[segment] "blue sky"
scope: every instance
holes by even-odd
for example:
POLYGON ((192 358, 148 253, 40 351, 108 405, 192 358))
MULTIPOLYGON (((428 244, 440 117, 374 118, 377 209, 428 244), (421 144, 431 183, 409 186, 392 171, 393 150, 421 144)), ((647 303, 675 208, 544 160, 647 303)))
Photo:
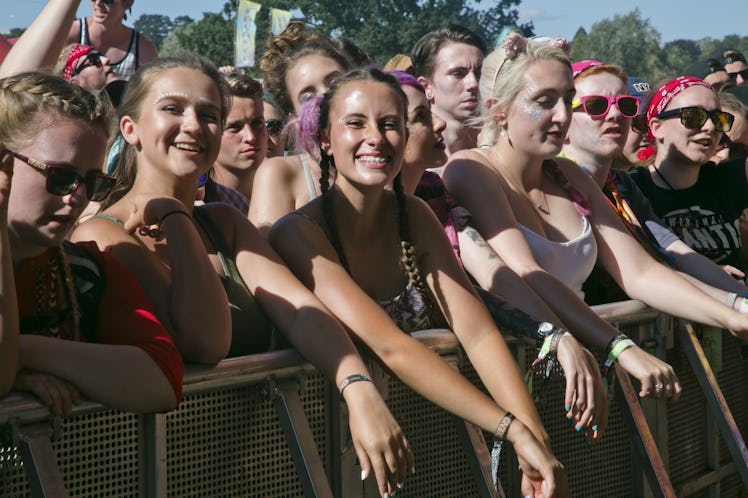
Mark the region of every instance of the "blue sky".
MULTIPOLYGON (((729 0, 725 2, 710 2, 702 0, 658 0, 641 1, 581 0, 563 1, 541 0, 522 0, 519 9, 522 21, 533 20, 538 34, 552 36, 559 35, 571 39, 580 26, 589 29, 595 22, 619 14, 626 14, 638 6, 644 18, 649 18, 652 25, 660 32, 662 43, 678 38, 699 39, 708 36, 719 39, 729 34, 748 35, 748 0, 729 0)), ((201 18, 203 12, 220 12, 226 0, 136 0, 133 9, 133 19, 144 13, 166 15, 173 18, 180 15, 187 15, 195 19, 201 18)), ((43 0, 2 0, 0 11, 0 32, 8 32, 12 27, 26 27, 47 2, 43 0)), ((83 0, 78 15, 90 14, 90 2, 83 0)))

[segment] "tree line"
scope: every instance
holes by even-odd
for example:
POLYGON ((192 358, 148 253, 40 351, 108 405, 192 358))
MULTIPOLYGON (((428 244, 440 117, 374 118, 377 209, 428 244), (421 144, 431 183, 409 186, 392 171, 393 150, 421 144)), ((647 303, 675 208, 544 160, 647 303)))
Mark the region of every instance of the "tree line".
MULTIPOLYGON (((259 0, 263 7, 258 14, 256 49, 259 58, 270 30, 269 8, 288 10, 333 37, 344 37, 356 44, 375 61, 383 64, 395 53, 408 53, 414 42, 427 32, 450 23, 462 24, 480 34, 490 48, 507 29, 519 30, 526 36, 535 35, 533 23, 518 24, 518 6, 521 0, 488 1, 491 5, 483 9, 479 0, 470 7, 467 2, 454 0, 383 0, 379 2, 356 0, 341 2, 334 0, 259 0)), ((708 37, 698 40, 680 39, 661 44, 661 36, 649 18, 643 18, 639 10, 602 20, 592 25, 589 31, 580 28, 572 39, 572 60, 595 59, 622 66, 629 74, 654 82, 664 77, 677 76, 692 63, 709 55, 717 48, 734 48, 748 55, 748 37, 735 34, 719 39, 708 37)), ((133 26, 156 44, 161 55, 169 56, 198 53, 210 59, 219 66, 233 64, 234 26, 238 0, 232 0, 225 3, 221 13, 204 12, 202 19, 195 20, 187 16, 170 17, 156 14, 142 14, 133 26)), ((8 36, 19 36, 23 30, 15 27, 8 36)), ((537 33, 551 37, 554 33, 537 33)))

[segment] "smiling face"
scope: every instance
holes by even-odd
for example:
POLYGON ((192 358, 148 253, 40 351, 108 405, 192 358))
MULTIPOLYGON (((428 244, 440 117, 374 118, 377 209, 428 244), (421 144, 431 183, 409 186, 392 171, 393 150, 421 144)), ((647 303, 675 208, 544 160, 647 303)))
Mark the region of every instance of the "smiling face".
POLYGON ((263 114, 263 106, 260 99, 256 99, 233 96, 231 100, 231 109, 227 117, 225 127, 222 135, 220 151, 215 165, 240 173, 257 167, 264 160, 267 149, 268 135, 263 114))
POLYGON ((123 21, 126 11, 132 7, 133 0, 115 0, 109 5, 105 2, 101 0, 91 0, 92 16, 94 22, 101 24, 113 23, 118 24, 123 21))
POLYGON ((140 114, 137 120, 129 116, 124 116, 119 124, 124 139, 138 150, 138 173, 153 168, 166 174, 189 178, 193 182, 213 164, 219 152, 222 130, 221 116, 222 104, 220 92, 213 80, 201 72, 190 68, 174 68, 158 73, 140 105, 140 114))
POLYGON ((403 85, 402 88, 408 99, 407 129, 408 135, 402 168, 417 169, 422 172, 426 169, 439 167, 445 163, 447 158, 442 133, 445 128, 445 122, 439 117, 431 113, 430 105, 423 92, 411 86, 403 85))
POLYGON ((447 42, 440 49, 434 60, 434 69, 432 77, 427 79, 422 79, 427 92, 431 97, 435 113, 447 119, 451 119, 462 122, 477 115, 479 111, 479 93, 478 86, 483 59, 483 55, 477 47, 468 44, 456 42, 447 42))
POLYGON ((525 84, 512 103, 508 112, 497 108, 494 118, 499 126, 505 130, 508 139, 513 145, 514 149, 531 157, 539 156, 545 158, 553 157, 561 150, 571 119, 571 103, 574 96, 574 86, 569 67, 556 60, 540 60, 529 65, 524 74, 525 84))
POLYGON ((332 99, 329 114, 329 129, 321 141, 326 154, 333 157, 338 174, 336 182, 352 184, 357 187, 368 186, 382 187, 390 183, 400 170, 406 141, 405 112, 402 102, 393 89, 385 83, 368 80, 359 80, 349 82, 340 87, 332 99))
MULTIPOLYGON (((581 107, 576 109, 572 116, 572 121, 568 134, 570 157, 581 164, 590 167, 603 166, 620 155, 626 142, 630 128, 631 118, 624 118, 617 106, 612 102, 606 115, 598 117, 591 117, 581 107)), ((591 95, 599 95, 609 97, 628 95, 626 84, 617 76, 608 72, 601 72, 580 78, 576 82, 576 97, 580 98, 591 95)))
POLYGON ((285 78, 287 91, 295 112, 298 116, 304 100, 311 96, 323 94, 329 87, 332 80, 345 71, 334 59, 318 54, 310 54, 299 58, 293 66, 288 71, 285 78))
MULTIPOLYGON (((81 184, 70 194, 62 196, 51 194, 46 189, 46 177, 44 173, 30 166, 19 159, 14 159, 14 172, 8 210, 8 218, 14 257, 27 257, 42 252, 45 248, 59 246, 89 201, 85 187, 81 184)), ((70 169, 84 177, 90 171, 100 171, 105 158, 106 138, 105 133, 77 120, 58 118, 48 126, 44 126, 36 132, 32 142, 13 151, 54 166, 70 169)))
MULTIPOLYGON (((663 119, 653 118, 650 123, 650 128, 657 142, 657 156, 655 161, 658 165, 665 159, 681 164, 700 165, 706 163, 713 154, 722 136, 722 132, 717 132, 711 119, 707 119, 702 126, 697 129, 689 129, 682 125, 680 119, 676 116, 671 118, 663 119)), ((664 110, 676 109, 686 107, 699 107, 706 110, 721 110, 719 97, 712 89, 702 86, 693 86, 684 90, 671 101, 664 110)))

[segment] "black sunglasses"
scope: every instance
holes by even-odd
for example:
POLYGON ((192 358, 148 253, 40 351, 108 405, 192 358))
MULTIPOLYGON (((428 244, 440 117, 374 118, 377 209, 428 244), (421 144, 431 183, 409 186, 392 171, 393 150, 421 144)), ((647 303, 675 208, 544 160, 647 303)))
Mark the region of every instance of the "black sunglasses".
POLYGON ((737 80, 737 77, 740 76, 744 81, 748 81, 748 68, 746 68, 736 72, 728 72, 728 74, 733 81, 737 80))
POLYGON ((632 131, 642 135, 648 131, 648 127, 647 123, 646 114, 640 114, 633 118, 632 117, 631 127, 632 131))
POLYGON ((265 126, 269 134, 274 135, 280 134, 284 128, 284 124, 282 120, 273 118, 274 119, 269 119, 265 121, 265 126))
POLYGON ((100 69, 103 65, 100 54, 97 52, 89 52, 83 62, 78 65, 74 71, 72 75, 77 75, 81 72, 88 67, 95 66, 100 69))
POLYGON ((110 193, 116 182, 116 178, 106 175, 102 172, 97 170, 90 171, 83 177, 71 169, 49 165, 41 161, 30 158, 22 154, 5 149, 4 153, 9 154, 43 173, 46 177, 46 188, 49 193, 60 196, 68 195, 77 189, 80 184, 85 184, 87 198, 92 201, 101 201, 110 193))
POLYGON ((655 117, 659 119, 663 119, 678 116, 682 125, 687 128, 692 129, 700 129, 709 117, 712 121, 716 130, 722 132, 730 131, 734 118, 732 114, 719 110, 707 110, 700 107, 683 107, 662 112, 655 117))

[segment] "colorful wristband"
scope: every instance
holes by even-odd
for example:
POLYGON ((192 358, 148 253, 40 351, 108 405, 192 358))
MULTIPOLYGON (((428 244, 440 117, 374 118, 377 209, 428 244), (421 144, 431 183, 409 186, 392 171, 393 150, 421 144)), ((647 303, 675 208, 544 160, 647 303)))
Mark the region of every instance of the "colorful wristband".
POLYGON ((744 298, 742 298, 742 301, 739 310, 739 312, 744 314, 747 313, 748 313, 748 299, 744 298))
POLYGON ((611 349, 604 364, 604 368, 605 372, 615 363, 622 352, 630 347, 635 346, 634 341, 628 338, 626 338, 616 342, 611 349))

